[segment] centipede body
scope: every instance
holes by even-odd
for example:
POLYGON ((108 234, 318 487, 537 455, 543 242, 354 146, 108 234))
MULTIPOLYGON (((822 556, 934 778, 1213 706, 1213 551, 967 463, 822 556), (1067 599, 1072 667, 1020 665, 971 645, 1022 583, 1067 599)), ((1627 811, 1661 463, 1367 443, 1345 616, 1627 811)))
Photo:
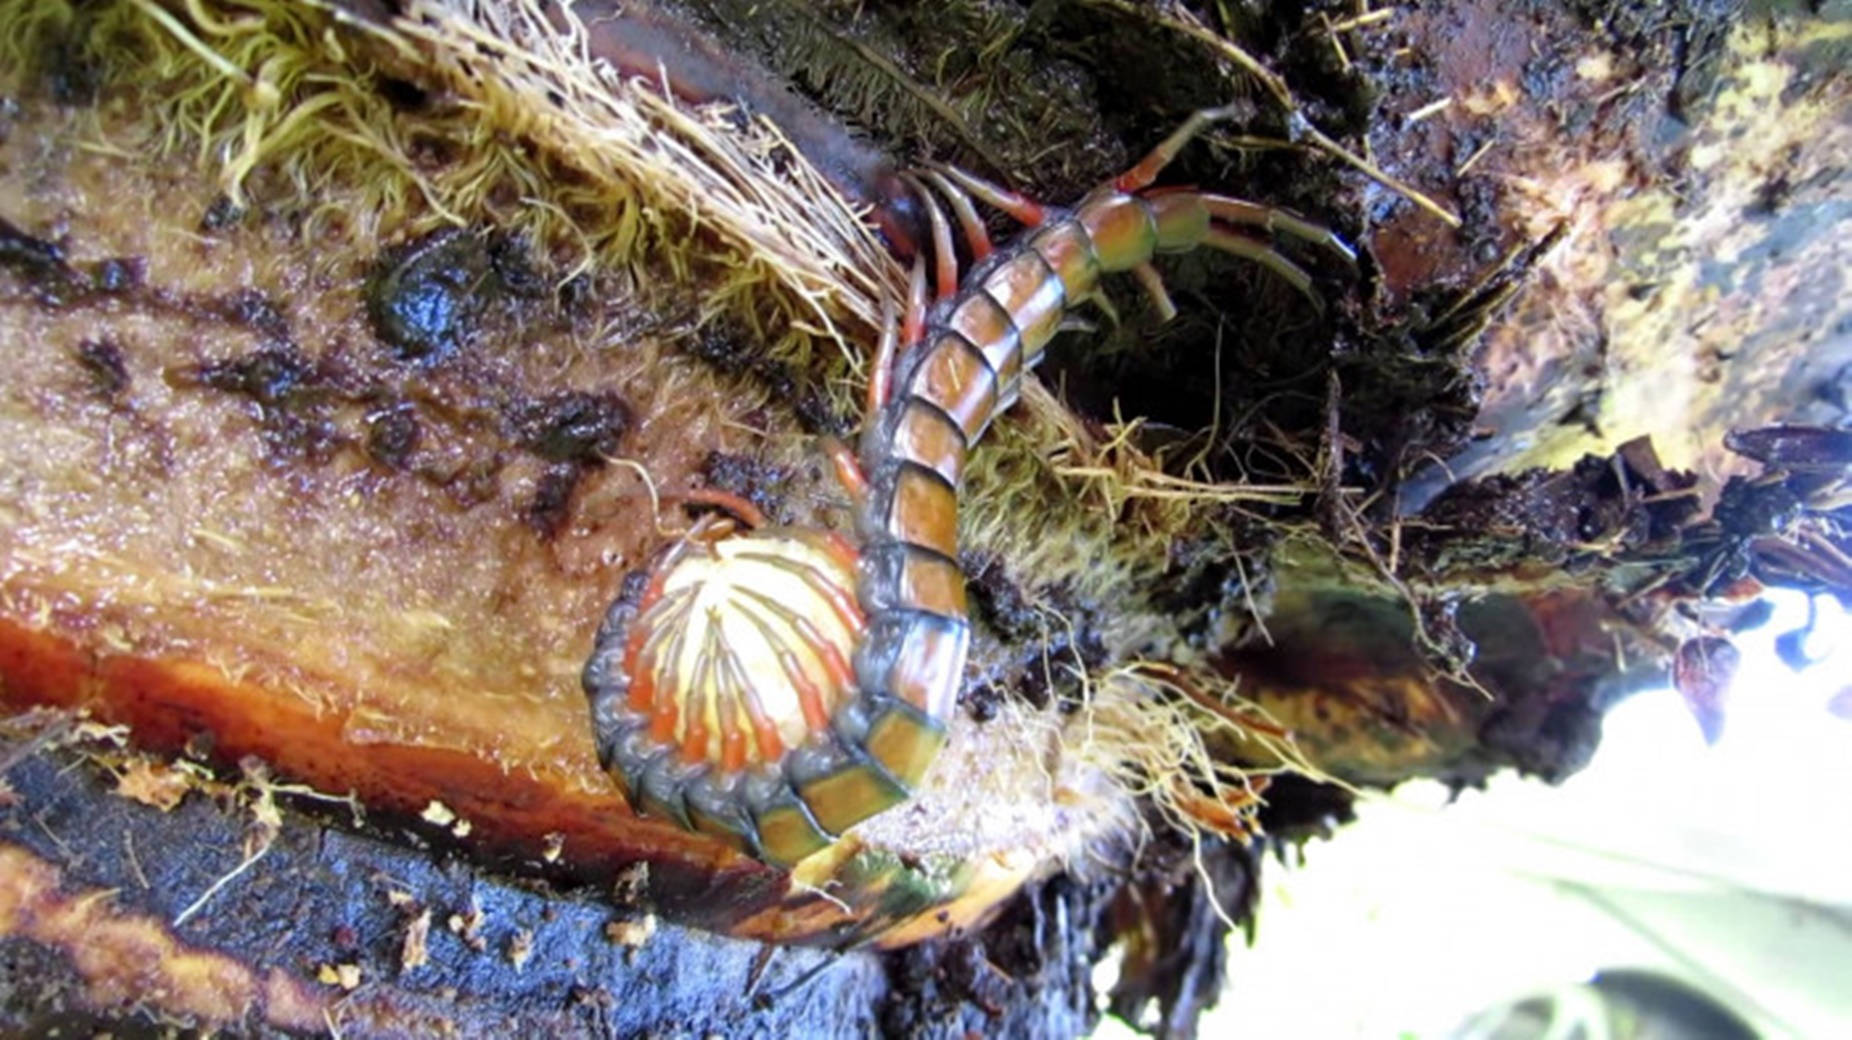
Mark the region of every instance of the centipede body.
POLYGON ((895 361, 886 345, 878 356, 858 462, 838 457, 856 508, 857 546, 810 529, 710 530, 676 545, 657 565, 643 600, 614 606, 584 674, 603 761, 641 809, 715 836, 774 864, 789 866, 826 847, 849 828, 906 800, 918 788, 948 735, 972 636, 957 540, 957 500, 969 454, 990 424, 1019 399, 1022 384, 1073 307, 1097 295, 1103 275, 1131 271, 1166 313, 1170 306, 1151 261, 1155 255, 1206 245, 1256 260, 1309 292, 1310 276, 1247 229, 1285 232, 1349 254, 1335 234, 1285 212, 1205 192, 1147 189, 1158 172, 1192 136, 1229 111, 1207 109, 1179 128, 1141 163, 1066 210, 1044 206, 948 166, 911 179, 932 222, 938 301, 925 308, 923 258, 917 258, 906 348, 895 361), (1030 225, 1017 239, 994 249, 963 192, 968 191, 1030 225), (925 187, 949 195, 976 264, 958 279, 947 222, 925 187), (760 734, 757 755, 743 748, 749 732, 760 734))

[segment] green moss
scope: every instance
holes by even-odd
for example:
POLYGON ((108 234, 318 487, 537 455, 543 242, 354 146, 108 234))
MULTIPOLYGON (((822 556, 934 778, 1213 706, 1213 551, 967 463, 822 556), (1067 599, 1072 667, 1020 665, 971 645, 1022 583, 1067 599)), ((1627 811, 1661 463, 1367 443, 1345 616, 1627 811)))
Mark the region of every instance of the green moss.
MULTIPOLYGON (((691 288, 704 288, 695 316, 700 325, 722 318, 748 331, 778 360, 819 370, 847 397, 858 350, 850 342, 878 311, 875 299, 886 269, 873 239, 837 201, 808 192, 802 173, 781 179, 765 168, 738 169, 755 145, 749 132, 734 140, 642 89, 613 92, 559 54, 479 51, 462 20, 360 28, 312 5, 267 0, 223 10, 200 4, 184 14, 141 0, 94 4, 0 0, 0 66, 20 71, 13 88, 46 90, 58 100, 133 105, 144 111, 145 139, 109 144, 158 156, 191 156, 219 183, 231 210, 255 208, 290 217, 303 240, 340 233, 377 241, 414 239, 445 227, 494 227, 532 243, 564 281, 590 269, 629 271, 650 304, 681 310, 691 288), (683 139, 678 150, 655 147, 656 137, 683 139), (704 164, 717 149, 725 160, 704 164)), ((512 18, 519 4, 481 19, 512 18)))

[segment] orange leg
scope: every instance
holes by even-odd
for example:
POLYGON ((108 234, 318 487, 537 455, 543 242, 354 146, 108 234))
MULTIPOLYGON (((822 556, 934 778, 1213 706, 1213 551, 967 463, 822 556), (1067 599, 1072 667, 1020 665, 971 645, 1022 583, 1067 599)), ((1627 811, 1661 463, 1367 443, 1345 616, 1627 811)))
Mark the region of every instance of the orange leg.
POLYGON ((776 763, 784 756, 785 748, 782 740, 750 683, 746 679, 744 667, 731 647, 723 640, 717 640, 716 664, 728 685, 738 692, 741 704, 747 715, 759 748, 761 761, 765 763, 776 763))
POLYGON ((1262 228, 1270 232, 1288 235, 1324 248, 1351 264, 1355 265, 1356 255, 1352 247, 1330 229, 1306 220, 1287 211, 1235 198, 1208 193, 1199 193, 1198 197, 1213 219, 1224 223, 1262 228))
POLYGON ((933 167, 966 191, 1009 215, 1025 226, 1032 227, 1042 224, 1047 218, 1047 207, 1021 194, 992 183, 956 167, 942 164, 933 167))
POLYGON ((757 506, 743 497, 734 493, 715 488, 699 488, 683 492, 680 497, 683 501, 715 506, 726 510, 750 528, 760 528, 767 525, 767 519, 757 506))
POLYGON ((927 169, 922 176, 939 190, 951 207, 970 248, 972 264, 978 263, 989 256, 993 249, 987 230, 969 195, 936 170, 927 169))
POLYGON ((659 615, 685 611, 686 598, 676 602, 663 603, 663 585, 679 553, 672 553, 659 562, 632 621, 623 660, 624 673, 630 677, 629 706, 639 712, 650 710, 655 690, 656 654, 660 648, 661 634, 666 629, 658 620, 659 615))
POLYGON ((1157 310, 1160 322, 1168 322, 1176 316, 1177 312, 1174 304, 1171 300, 1160 274, 1152 264, 1146 262, 1133 267, 1132 273, 1157 310))
POLYGON ((781 649, 778 654, 780 665, 799 696, 800 708, 805 718, 806 725, 811 732, 823 732, 829 726, 829 717, 823 705, 820 691, 803 671, 794 654, 787 650, 781 649))
POLYGON ((1311 275, 1266 242, 1217 225, 1211 225, 1203 240, 1204 245, 1253 261, 1267 268, 1284 279, 1308 299, 1322 313, 1324 309, 1323 297, 1314 289, 1311 275))
MULTIPOLYGON (((898 330, 891 301, 884 301, 883 306, 881 335, 876 352, 871 364, 865 404, 865 415, 871 417, 877 414, 890 398, 893 375, 896 363, 898 330)), ((919 261, 916 257, 915 270, 919 270, 919 261)))
POLYGON ((820 446, 829 458, 837 480, 849 495, 855 508, 859 511, 867 499, 869 492, 868 480, 854 454, 844 442, 833 436, 826 436, 820 439, 820 446))
POLYGON ((923 334, 925 307, 925 273, 922 258, 915 256, 911 269, 905 318, 900 330, 901 336, 897 337, 891 305, 884 303, 882 321, 882 335, 871 367, 865 413, 870 421, 891 398, 893 381, 903 347, 909 349, 916 345, 923 334))
POLYGON ((915 190, 927 212, 932 235, 935 269, 935 285, 937 299, 945 300, 957 292, 957 262, 949 223, 943 212, 924 183, 908 174, 905 179, 915 190))
MULTIPOLYGON (((803 582, 828 603, 832 612, 846 631, 859 635, 866 629, 866 621, 852 593, 831 581, 808 565, 779 555, 752 553, 741 553, 740 558, 763 563, 781 570, 803 582)), ((783 605, 762 597, 757 593, 749 590, 744 593, 774 610, 778 616, 796 625, 809 625, 801 617, 787 612, 783 605)))
MULTIPOLYGON (((783 604, 750 590, 744 590, 744 594, 752 599, 756 605, 768 611, 793 630, 804 644, 814 653, 833 683, 841 690, 853 685, 853 671, 841 654, 807 618, 790 610, 783 604)), ((832 597, 832 606, 839 610, 845 606, 832 597)))
POLYGON ((1115 189, 1129 193, 1137 192, 1151 185, 1162 171, 1192 139, 1216 122, 1237 118, 1240 113, 1239 106, 1230 105, 1195 112, 1139 162, 1112 182, 1115 189))

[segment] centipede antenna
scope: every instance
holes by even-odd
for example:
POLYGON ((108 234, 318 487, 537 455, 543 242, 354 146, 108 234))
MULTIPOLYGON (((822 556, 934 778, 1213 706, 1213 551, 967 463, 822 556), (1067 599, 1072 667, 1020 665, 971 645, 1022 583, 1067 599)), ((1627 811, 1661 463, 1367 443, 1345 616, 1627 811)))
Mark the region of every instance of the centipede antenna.
POLYGON ((948 299, 957 292, 958 280, 956 257, 949 223, 942 209, 924 183, 911 174, 902 174, 903 178, 915 191, 927 212, 933 243, 936 298, 940 300, 948 299))
POLYGON ((1302 218, 1289 211, 1236 198, 1203 192, 1199 197, 1214 219, 1240 226, 1264 228, 1270 232, 1287 235, 1325 249, 1339 257, 1354 268, 1357 260, 1355 250, 1332 230, 1302 218))
POLYGON ((1034 227, 1044 223, 1047 218, 1047 207, 1017 192, 1002 187, 952 165, 935 163, 930 167, 946 176, 972 195, 1008 214, 1024 226, 1034 227))
POLYGON ((1177 311, 1162 280, 1162 276, 1152 264, 1145 262, 1132 267, 1132 274, 1157 309, 1160 322, 1168 322, 1176 317, 1177 311))
POLYGON ((1255 262, 1273 271, 1305 296, 1320 313, 1324 312, 1324 298, 1314 289, 1311 276, 1303 269, 1265 242, 1219 227, 1211 226, 1203 240, 1205 245, 1255 262))
POLYGON ((922 175, 947 201, 965 236, 974 264, 988 257, 993 249, 987 230, 969 194, 954 184, 937 170, 927 169, 922 171, 922 175))
POLYGON ((1115 189, 1124 192, 1136 192, 1151 185, 1162 171, 1190 141, 1214 123, 1235 118, 1239 115, 1239 106, 1229 105, 1196 111, 1140 161, 1112 182, 1115 189))

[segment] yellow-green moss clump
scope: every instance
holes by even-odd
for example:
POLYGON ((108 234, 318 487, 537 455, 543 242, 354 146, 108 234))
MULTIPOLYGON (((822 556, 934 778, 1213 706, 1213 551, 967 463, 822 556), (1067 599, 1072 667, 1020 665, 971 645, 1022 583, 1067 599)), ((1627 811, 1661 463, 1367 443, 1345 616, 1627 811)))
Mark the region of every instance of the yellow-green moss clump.
POLYGON ((853 367, 899 271, 840 197, 767 123, 738 120, 725 104, 690 110, 639 82, 625 82, 582 49, 583 28, 569 12, 554 26, 533 1, 463 6, 414 1, 390 22, 366 23, 318 4, 263 0, 251 3, 163 5, 146 0, 99 4, 0 2, 0 59, 10 66, 83 83, 82 90, 132 90, 151 135, 123 147, 197 156, 233 205, 307 206, 307 230, 341 225, 360 235, 409 237, 443 226, 489 225, 524 235, 571 275, 592 268, 630 270, 645 288, 701 289, 695 318, 737 320, 782 360, 844 365, 818 354, 819 343, 853 367), (339 186, 340 209, 315 207, 339 186))

